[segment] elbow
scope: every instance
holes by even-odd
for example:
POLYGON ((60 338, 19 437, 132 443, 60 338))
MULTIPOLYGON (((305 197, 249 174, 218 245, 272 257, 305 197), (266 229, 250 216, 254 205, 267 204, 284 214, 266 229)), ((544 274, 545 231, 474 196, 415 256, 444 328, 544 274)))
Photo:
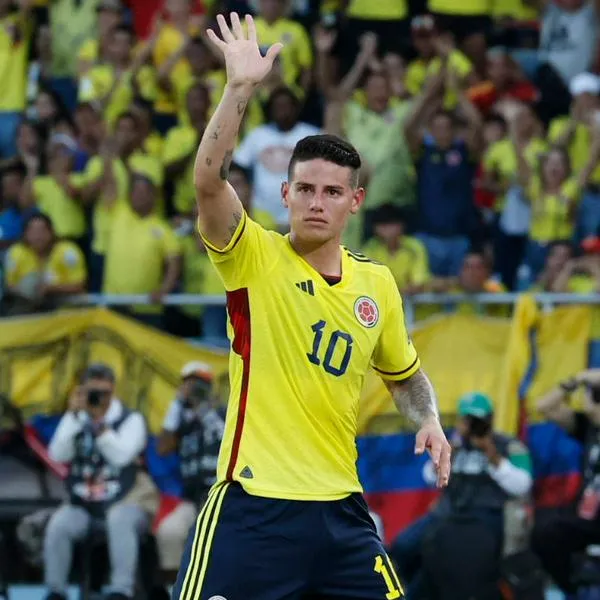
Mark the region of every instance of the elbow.
POLYGON ((531 492, 533 485, 533 478, 527 473, 523 472, 522 474, 520 473, 518 478, 515 478, 511 491, 510 495, 516 498, 521 498, 527 496, 531 492))

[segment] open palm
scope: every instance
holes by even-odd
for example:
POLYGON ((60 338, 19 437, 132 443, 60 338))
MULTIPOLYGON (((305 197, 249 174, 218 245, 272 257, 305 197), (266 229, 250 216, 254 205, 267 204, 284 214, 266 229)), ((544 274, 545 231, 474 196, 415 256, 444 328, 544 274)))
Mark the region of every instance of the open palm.
POLYGON ((256 85, 262 81, 272 68, 274 60, 284 45, 277 43, 271 46, 264 57, 261 55, 258 44, 255 25, 253 19, 250 15, 246 15, 247 35, 243 29, 238 16, 235 12, 230 14, 231 27, 228 26, 223 15, 219 14, 217 20, 221 33, 222 39, 217 36, 215 32, 209 29, 206 33, 212 42, 223 54, 225 59, 228 84, 233 86, 242 85, 256 85))

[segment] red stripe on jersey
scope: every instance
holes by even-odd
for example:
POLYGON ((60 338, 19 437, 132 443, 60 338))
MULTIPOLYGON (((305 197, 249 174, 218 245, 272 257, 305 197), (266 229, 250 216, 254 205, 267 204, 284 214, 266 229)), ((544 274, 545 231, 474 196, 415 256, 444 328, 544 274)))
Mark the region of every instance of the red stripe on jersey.
POLYGON ((227 293, 227 307, 234 334, 232 344, 232 350, 241 357, 243 365, 242 378, 238 410, 238 414, 229 464, 227 470, 226 479, 230 481, 233 479, 233 473, 237 461, 247 406, 250 365, 251 333, 249 298, 247 288, 243 288, 227 293))

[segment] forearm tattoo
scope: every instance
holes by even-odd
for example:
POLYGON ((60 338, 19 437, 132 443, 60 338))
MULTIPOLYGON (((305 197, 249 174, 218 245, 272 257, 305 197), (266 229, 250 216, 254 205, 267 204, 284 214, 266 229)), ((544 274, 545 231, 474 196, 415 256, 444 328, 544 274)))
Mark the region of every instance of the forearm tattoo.
POLYGON ((231 165, 233 157, 233 150, 228 150, 225 154, 219 173, 221 180, 226 181, 228 178, 229 172, 231 165))
POLYGON ((433 387, 425 373, 421 369, 405 381, 392 383, 390 387, 393 398, 398 410, 404 414, 419 428, 427 418, 438 417, 437 401, 433 387))

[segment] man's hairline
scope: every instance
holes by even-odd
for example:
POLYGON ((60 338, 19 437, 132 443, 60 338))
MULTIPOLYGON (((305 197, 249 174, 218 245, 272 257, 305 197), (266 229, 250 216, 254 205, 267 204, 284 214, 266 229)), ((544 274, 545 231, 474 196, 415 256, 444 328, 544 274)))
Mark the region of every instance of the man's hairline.
POLYGON ((308 162, 314 160, 321 160, 339 167, 349 169, 350 171, 350 187, 355 191, 360 188, 359 181, 360 183, 360 171, 361 167, 355 168, 348 165, 342 165, 332 160, 322 157, 315 157, 303 159, 299 158, 292 158, 288 164, 287 177, 288 184, 293 184, 293 170, 296 164, 302 162, 308 162))

